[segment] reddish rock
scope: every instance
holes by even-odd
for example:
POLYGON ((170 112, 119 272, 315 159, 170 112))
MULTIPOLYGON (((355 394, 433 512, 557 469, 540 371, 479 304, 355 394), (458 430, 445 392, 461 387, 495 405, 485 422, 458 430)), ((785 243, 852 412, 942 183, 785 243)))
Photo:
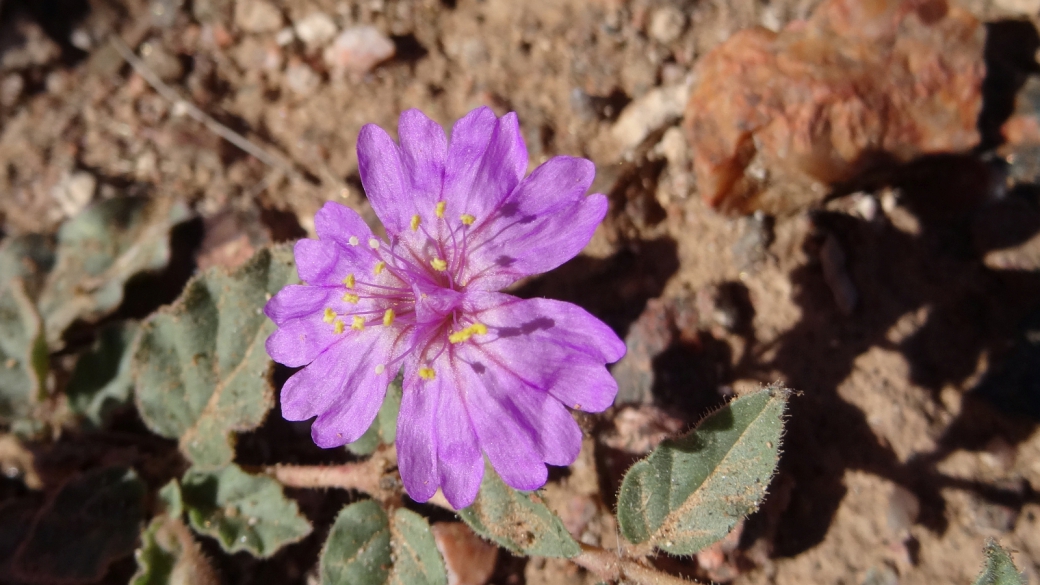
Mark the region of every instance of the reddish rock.
POLYGON ((826 0, 807 21, 794 22, 778 34, 761 27, 742 30, 704 57, 698 67, 698 82, 687 105, 686 124, 698 186, 706 203, 724 210, 745 213, 759 209, 775 214, 789 211, 821 197, 827 185, 851 179, 866 168, 884 161, 905 161, 925 153, 967 151, 980 141, 975 125, 981 108, 981 86, 985 71, 983 60, 984 27, 972 15, 941 0, 826 0))
POLYGON ((444 559, 447 572, 449 585, 484 585, 490 578, 497 562, 498 548, 484 541, 462 522, 437 522, 431 528, 438 549, 444 559))

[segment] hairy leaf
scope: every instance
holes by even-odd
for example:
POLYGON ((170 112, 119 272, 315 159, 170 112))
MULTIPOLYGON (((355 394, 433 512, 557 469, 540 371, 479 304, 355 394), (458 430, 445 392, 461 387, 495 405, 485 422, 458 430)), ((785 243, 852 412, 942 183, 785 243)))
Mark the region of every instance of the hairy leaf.
POLYGON ((391 534, 388 517, 379 504, 371 500, 366 500, 346 506, 337 516, 321 553, 319 569, 322 585, 382 585, 389 579, 392 560, 390 544, 391 534))
POLYGON ((442 558, 434 540, 429 523, 422 516, 404 508, 399 508, 394 513, 391 525, 391 545, 393 553, 393 567, 390 577, 390 582, 395 585, 447 585, 447 575, 442 558))
POLYGON ((42 324, 33 304, 26 294, 21 279, 16 278, 0 286, 0 421, 10 424, 17 419, 26 419, 30 416, 33 406, 41 397, 48 364, 47 348, 44 341, 42 324))
POLYGON ((681 438, 665 441, 645 459, 633 465, 624 478, 618 502, 618 520, 622 534, 633 543, 649 542, 672 554, 692 554, 723 538, 740 519, 756 509, 764 496, 777 463, 783 426, 782 418, 788 394, 785 389, 772 387, 756 393, 742 397, 704 419, 696 429, 681 438))
POLYGON ((447 585, 447 574, 426 518, 406 509, 397 509, 390 518, 376 501, 366 500, 345 507, 338 515, 321 554, 320 571, 323 585, 447 585))
POLYGON ((1026 585, 1025 581, 1014 564, 1009 551, 1000 546, 995 540, 989 538, 984 548, 986 560, 982 571, 975 581, 975 585, 1026 585))
POLYGON ((23 281, 27 295, 34 299, 38 296, 47 275, 53 267, 55 259, 55 244, 52 238, 38 234, 27 234, 5 238, 0 245, 0 289, 5 284, 19 278, 23 281))
POLYGON ((135 552, 138 568, 129 585, 217 585, 219 581, 214 570, 185 525, 179 518, 164 514, 155 518, 141 536, 141 547, 135 552))
POLYGON ((399 412, 402 394, 402 377, 398 376, 389 384, 385 398, 376 418, 368 430, 356 441, 347 445, 348 449, 357 456, 371 455, 380 444, 389 445, 395 443, 397 418, 399 412))
POLYGON ((132 345, 139 331, 139 325, 133 321, 108 325, 102 328, 94 345, 79 357, 65 391, 71 410, 84 417, 99 428, 112 412, 130 400, 132 391, 132 345))
POLYGON ((273 390, 269 376, 271 364, 263 345, 274 327, 261 310, 268 298, 296 278, 291 249, 286 246, 260 250, 245 266, 230 274, 215 268, 189 282, 182 296, 171 306, 152 316, 145 324, 133 357, 137 404, 142 417, 150 429, 162 436, 179 439, 182 452, 199 468, 214 470, 229 464, 233 458, 232 432, 249 430, 260 425, 273 404, 273 390))
POLYGON ((20 547, 12 565, 14 573, 35 582, 88 583, 100 579, 112 562, 128 555, 134 550, 142 519, 145 487, 133 470, 118 467, 92 470, 76 477, 63 486, 50 503, 42 510, 26 540, 20 547))
POLYGON ((310 534, 312 526, 300 513, 296 502, 285 497, 280 483, 270 477, 248 474, 233 464, 215 472, 192 469, 185 474, 182 484, 183 503, 193 529, 216 539, 227 552, 246 551, 255 556, 263 558, 271 556, 281 547, 298 541, 310 534))
POLYGON ((460 517, 476 532, 518 555, 570 558, 581 553, 580 547, 567 531, 560 518, 549 509, 535 492, 520 492, 506 485, 489 464, 486 468, 478 496, 472 505, 458 512, 460 517))
POLYGON ((94 322, 115 310, 122 303, 124 283, 137 273, 162 269, 169 262, 170 252, 169 234, 173 226, 187 219, 189 212, 183 204, 164 198, 121 197, 103 201, 90 207, 61 226, 59 231, 55 265, 41 293, 39 301, 40 312, 46 324, 46 335, 49 345, 59 345, 62 332, 77 319, 94 322))

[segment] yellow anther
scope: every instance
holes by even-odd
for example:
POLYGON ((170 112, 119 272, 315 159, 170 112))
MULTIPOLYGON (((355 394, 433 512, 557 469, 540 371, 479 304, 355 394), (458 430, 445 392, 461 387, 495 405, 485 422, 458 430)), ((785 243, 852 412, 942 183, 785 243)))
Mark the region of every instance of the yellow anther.
POLYGON ((417 231, 420 224, 420 215, 417 214, 412 216, 410 223, 410 228, 412 232, 417 231))
POLYGON ((359 296, 351 293, 347 293, 343 296, 342 300, 349 303, 353 304, 357 304, 359 301, 359 296))
POLYGON ((425 380, 431 381, 436 378, 436 373, 432 368, 428 367, 423 367, 418 370, 419 377, 425 380))
POLYGON ((352 321, 351 329, 356 330, 363 330, 365 326, 365 321, 363 317, 357 316, 353 316, 352 321))
POLYGON ((345 286, 349 289, 353 289, 356 284, 356 280, 354 274, 351 273, 346 277, 342 281, 345 286))
POLYGON ((323 321, 330 324, 335 320, 336 314, 331 308, 326 308, 323 315, 323 321))
POLYGON ((375 372, 377 375, 382 374, 385 370, 385 365, 383 364, 378 364, 375 368, 375 372))
POLYGON ((393 309, 387 309, 384 314, 383 319, 383 326, 391 326, 395 318, 395 313, 393 309))
POLYGON ((470 326, 449 335, 449 342, 453 344, 459 343, 470 339, 474 334, 483 335, 487 333, 487 327, 483 324, 479 323, 475 323, 470 326))
POLYGON ((436 258, 431 261, 431 265, 435 270, 440 271, 445 271, 447 267, 447 264, 445 260, 438 258, 436 258))
POLYGON ((370 238, 368 241, 368 245, 373 249, 377 249, 380 247, 380 243, 378 239, 374 238, 370 238))
POLYGON ((472 225, 475 221, 476 218, 470 214, 461 214, 461 222, 465 225, 472 225))
POLYGON ((435 209, 435 213, 438 218, 443 218, 445 213, 446 205, 446 201, 441 201, 436 204, 435 209))
POLYGON ((384 261, 380 261, 375 264, 373 269, 374 275, 378 275, 382 273, 386 267, 386 263, 384 261))
POLYGON ((357 236, 352 236, 348 239, 348 243, 352 246, 357 246, 359 242, 357 236))
POLYGON ((345 327, 345 325, 342 320, 336 319, 333 324, 333 329, 335 334, 343 334, 345 327))

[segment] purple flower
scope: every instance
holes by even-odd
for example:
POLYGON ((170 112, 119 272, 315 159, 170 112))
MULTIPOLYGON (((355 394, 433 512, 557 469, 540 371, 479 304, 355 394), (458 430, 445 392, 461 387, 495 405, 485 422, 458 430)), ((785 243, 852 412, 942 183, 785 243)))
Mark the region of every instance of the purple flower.
POLYGON ((547 299, 523 300, 497 291, 523 277, 551 270, 576 255, 587 243, 608 209, 603 194, 585 195, 594 178, 594 165, 586 159, 561 156, 551 159, 524 179, 528 158, 514 112, 497 119, 489 108, 479 108, 455 123, 448 141, 442 128, 416 109, 402 113, 399 123, 400 146, 376 125, 365 125, 358 139, 359 172, 370 202, 387 231, 388 242, 375 236, 355 211, 329 201, 314 217, 318 240, 301 239, 294 248, 298 271, 305 284, 285 287, 265 306, 265 313, 279 326, 266 343, 271 358, 290 367, 306 366, 286 381, 281 395, 282 415, 292 421, 316 417, 311 430, 315 444, 327 449, 358 440, 374 420, 391 378, 403 369, 403 393, 397 436, 399 470, 408 494, 417 501, 426 501, 440 488, 454 508, 472 504, 484 473, 484 455, 508 485, 525 491, 543 486, 547 476, 546 465, 570 465, 580 452, 581 432, 567 408, 596 412, 611 406, 618 387, 604 366, 621 358, 626 348, 611 329, 576 305, 547 299))

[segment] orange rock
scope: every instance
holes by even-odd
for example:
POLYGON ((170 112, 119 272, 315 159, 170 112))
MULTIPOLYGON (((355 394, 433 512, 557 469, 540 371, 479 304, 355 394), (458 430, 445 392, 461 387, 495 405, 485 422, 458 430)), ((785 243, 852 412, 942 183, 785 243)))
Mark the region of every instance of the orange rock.
POLYGON ((431 528, 438 549, 444 558, 449 585, 484 585, 491 577, 497 561, 498 547, 484 541, 462 522, 437 522, 431 528))
POLYGON ((688 134, 699 191, 706 203, 723 210, 746 213, 759 209, 772 213, 785 213, 821 197, 827 185, 849 180, 867 168, 883 162, 903 162, 922 154, 968 150, 980 141, 975 125, 981 108, 984 28, 972 15, 941 0, 828 0, 806 21, 794 22, 778 34, 760 27, 741 31, 705 56, 698 66, 698 83, 687 104, 685 128, 688 134))

